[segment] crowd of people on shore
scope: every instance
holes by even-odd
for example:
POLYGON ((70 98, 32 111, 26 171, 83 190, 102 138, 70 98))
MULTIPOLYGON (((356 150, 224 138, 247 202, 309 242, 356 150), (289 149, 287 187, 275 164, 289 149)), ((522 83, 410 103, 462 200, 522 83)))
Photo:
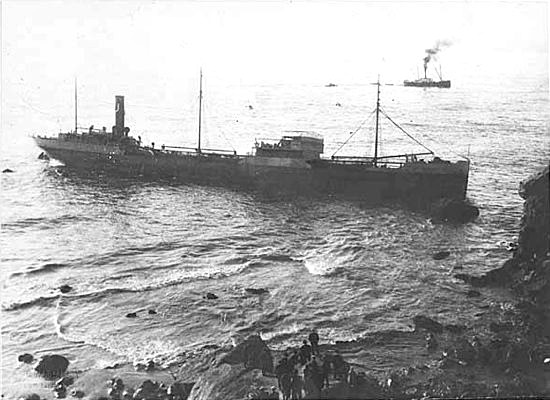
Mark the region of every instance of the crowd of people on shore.
POLYGON ((353 385, 355 373, 354 371, 338 352, 321 355, 319 349, 319 335, 315 332, 311 332, 306 341, 305 339, 299 349, 295 349, 291 352, 286 352, 278 362, 275 368, 279 389, 283 400, 297 400, 305 398, 317 398, 321 397, 322 389, 330 387, 330 374, 335 380, 346 381, 353 385))

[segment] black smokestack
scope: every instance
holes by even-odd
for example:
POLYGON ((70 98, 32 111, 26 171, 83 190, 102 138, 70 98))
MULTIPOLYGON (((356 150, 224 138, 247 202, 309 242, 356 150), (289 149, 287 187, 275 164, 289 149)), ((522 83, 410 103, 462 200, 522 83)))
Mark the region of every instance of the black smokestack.
POLYGON ((125 115, 124 104, 124 96, 115 96, 115 120, 116 134, 117 134, 121 135, 124 131, 124 126, 125 122, 124 119, 125 115))

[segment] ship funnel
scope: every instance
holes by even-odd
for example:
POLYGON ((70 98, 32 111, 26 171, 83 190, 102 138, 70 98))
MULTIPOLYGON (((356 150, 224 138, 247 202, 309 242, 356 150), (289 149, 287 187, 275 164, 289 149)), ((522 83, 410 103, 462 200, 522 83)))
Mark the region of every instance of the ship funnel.
POLYGON ((124 96, 115 96, 115 130, 115 134, 121 135, 124 133, 125 119, 124 100, 124 96))

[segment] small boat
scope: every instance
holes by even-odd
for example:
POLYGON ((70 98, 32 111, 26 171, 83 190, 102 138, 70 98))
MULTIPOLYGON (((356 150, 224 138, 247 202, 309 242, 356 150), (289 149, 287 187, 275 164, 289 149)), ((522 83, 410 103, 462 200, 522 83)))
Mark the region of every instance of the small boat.
POLYGON ((354 199, 382 201, 400 200, 417 204, 428 203, 441 198, 465 199, 467 189, 469 170, 469 160, 444 161, 425 146, 426 151, 419 153, 409 153, 381 156, 379 152, 379 115, 384 115, 406 135, 412 137, 394 122, 380 107, 380 82, 377 92, 375 141, 374 155, 361 157, 332 155, 324 158, 324 139, 316 133, 307 131, 287 131, 280 139, 255 139, 253 153, 244 155, 228 150, 204 149, 201 145, 202 71, 199 98, 199 122, 197 148, 170 146, 144 146, 140 139, 132 137, 124 122, 125 110, 123 96, 115 96, 115 125, 111 130, 90 128, 85 130, 78 128, 75 110, 75 129, 66 133, 59 133, 56 137, 34 136, 37 145, 52 158, 60 160, 69 168, 85 171, 100 171, 119 176, 142 177, 155 180, 169 179, 181 182, 234 187, 240 189, 250 189, 268 193, 296 193, 322 195, 335 195, 354 199))
POLYGON ((337 85, 333 83, 328 83, 328 84, 324 86, 326 87, 336 87, 337 85))

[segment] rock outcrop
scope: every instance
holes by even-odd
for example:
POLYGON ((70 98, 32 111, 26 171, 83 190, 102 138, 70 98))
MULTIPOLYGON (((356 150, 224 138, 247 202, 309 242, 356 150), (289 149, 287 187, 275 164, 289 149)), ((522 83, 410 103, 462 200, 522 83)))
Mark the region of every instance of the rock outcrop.
POLYGON ((69 363, 68 359, 62 356, 58 355, 46 355, 45 357, 44 355, 35 369, 38 373, 44 377, 49 379, 53 379, 60 378, 64 374, 68 367, 69 363))
POLYGON ((261 387, 269 387, 278 385, 274 377, 267 377, 258 369, 249 369, 244 367, 244 365, 235 365, 224 364, 210 369, 202 375, 194 385, 188 398, 190 400, 214 400, 237 399, 244 399, 249 398, 248 395, 261 387))
POLYGON ((458 274, 454 276, 474 286, 509 286, 515 289, 521 296, 541 305, 550 303, 550 211, 549 188, 549 168, 547 167, 542 171, 533 175, 528 179, 520 184, 519 193, 525 200, 518 238, 518 245, 513 257, 505 262, 502 267, 492 270, 482 276, 473 276, 465 274, 458 274))
POLYGON ((220 358, 215 367, 209 368, 207 372, 200 376, 189 395, 189 399, 195 400, 210 399, 246 398, 251 393, 261 387, 269 387, 277 385, 273 372, 273 358, 270 350, 258 334, 249 337, 220 358))
POLYGON ((221 358, 218 365, 223 363, 232 364, 243 364, 245 368, 254 369, 259 369, 265 373, 273 373, 273 358, 270 350, 260 336, 256 335, 252 335, 243 342, 239 344, 228 353, 221 358))

